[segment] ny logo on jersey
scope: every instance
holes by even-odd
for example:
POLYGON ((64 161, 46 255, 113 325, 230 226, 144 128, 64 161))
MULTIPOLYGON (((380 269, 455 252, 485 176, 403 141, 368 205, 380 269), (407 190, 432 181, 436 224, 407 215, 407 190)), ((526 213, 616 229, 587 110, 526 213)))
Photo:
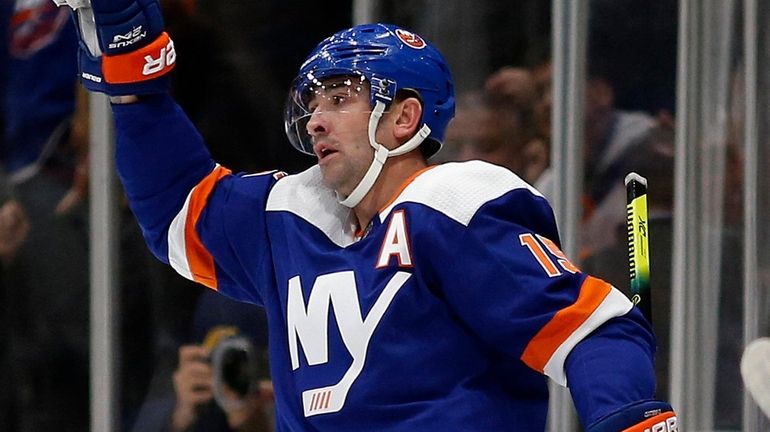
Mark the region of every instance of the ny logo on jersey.
POLYGON ((324 364, 329 361, 328 348, 328 328, 329 306, 333 305, 337 325, 343 342, 353 359, 352 363, 340 381, 334 385, 302 391, 302 400, 305 417, 321 414, 336 412, 342 409, 351 386, 363 369, 368 347, 373 333, 397 293, 410 277, 410 273, 400 271, 393 275, 364 319, 362 315, 354 272, 345 271, 318 276, 315 281, 306 306, 304 300, 300 277, 296 276, 289 280, 287 306, 287 321, 290 356, 293 370, 300 368, 298 348, 298 340, 302 347, 309 366, 324 364))

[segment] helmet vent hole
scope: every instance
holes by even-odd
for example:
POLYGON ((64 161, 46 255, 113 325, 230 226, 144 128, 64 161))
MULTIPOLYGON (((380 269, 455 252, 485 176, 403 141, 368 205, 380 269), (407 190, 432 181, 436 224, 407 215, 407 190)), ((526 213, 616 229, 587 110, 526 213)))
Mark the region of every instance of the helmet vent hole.
POLYGON ((370 46, 348 46, 346 47, 339 47, 335 48, 335 52, 334 56, 339 59, 344 59, 353 57, 368 56, 381 56, 385 54, 386 50, 382 48, 378 47, 370 46))

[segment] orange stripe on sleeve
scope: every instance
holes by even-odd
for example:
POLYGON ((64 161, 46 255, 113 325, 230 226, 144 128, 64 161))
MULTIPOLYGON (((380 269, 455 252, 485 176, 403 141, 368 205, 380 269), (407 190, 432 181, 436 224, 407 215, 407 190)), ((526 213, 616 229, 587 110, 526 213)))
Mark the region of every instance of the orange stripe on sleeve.
POLYGON ((601 280, 588 276, 581 287, 577 301, 571 305, 559 311, 555 315, 536 335, 528 344, 521 357, 522 361, 530 367, 542 373, 554 353, 570 336, 577 329, 584 323, 599 306, 611 291, 611 285, 601 280))
POLYGON ((205 248, 196 230, 196 226, 210 195, 218 181, 225 176, 231 174, 231 170, 218 166, 195 187, 190 197, 189 208, 185 225, 185 234, 186 254, 191 272, 194 280, 217 291, 217 282, 213 257, 205 248))

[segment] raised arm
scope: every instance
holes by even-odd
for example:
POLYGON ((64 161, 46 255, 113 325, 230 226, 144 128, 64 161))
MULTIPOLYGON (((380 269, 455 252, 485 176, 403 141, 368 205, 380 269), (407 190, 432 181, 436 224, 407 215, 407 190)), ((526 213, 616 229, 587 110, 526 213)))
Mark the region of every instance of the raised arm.
POLYGON ((254 176, 235 175, 213 161, 198 131, 168 93, 169 73, 177 62, 174 44, 166 32, 158 0, 53 0, 58 4, 73 7, 80 37, 79 61, 81 80, 88 90, 108 94, 112 102, 116 133, 116 158, 118 173, 134 213, 152 252, 184 276, 237 299, 262 303, 254 286, 271 284, 270 254, 265 226, 264 201, 276 178, 270 175, 254 176), (248 253, 238 254, 239 249, 248 249, 248 253))

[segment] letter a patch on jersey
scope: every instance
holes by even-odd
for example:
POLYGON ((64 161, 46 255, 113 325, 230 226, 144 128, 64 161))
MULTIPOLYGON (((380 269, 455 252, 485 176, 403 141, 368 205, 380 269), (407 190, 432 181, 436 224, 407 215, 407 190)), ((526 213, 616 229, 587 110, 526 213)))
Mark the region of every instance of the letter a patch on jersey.
POLYGON ((405 212, 401 209, 392 214, 383 242, 376 267, 381 268, 388 266, 392 255, 397 257, 399 267, 413 267, 410 249, 408 233, 406 223, 405 212))

